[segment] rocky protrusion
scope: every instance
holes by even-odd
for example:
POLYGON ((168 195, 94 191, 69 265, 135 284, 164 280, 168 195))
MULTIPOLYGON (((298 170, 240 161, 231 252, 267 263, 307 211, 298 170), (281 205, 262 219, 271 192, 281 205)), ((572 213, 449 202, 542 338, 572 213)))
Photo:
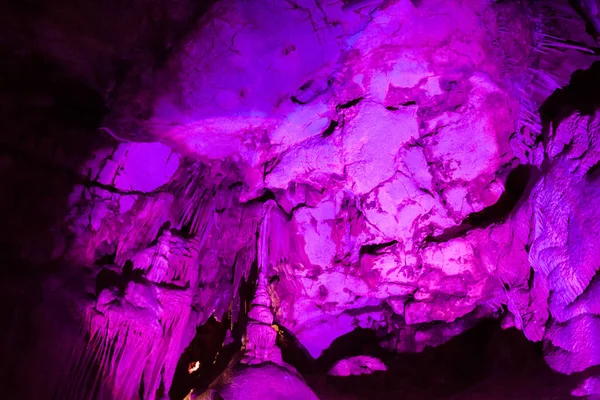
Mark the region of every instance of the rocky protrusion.
POLYGON ((271 299, 267 289, 267 275, 269 263, 269 222, 271 210, 275 204, 274 200, 270 200, 265 203, 264 210, 264 216, 260 228, 258 240, 258 284, 254 298, 248 315, 249 319, 246 335, 244 340, 245 354, 241 362, 244 364, 259 364, 265 362, 272 362, 278 364, 283 364, 281 352, 276 343, 277 333, 273 327, 273 315, 271 309, 271 299))
POLYGON ((149 271, 147 275, 147 279, 156 283, 161 283, 166 281, 169 265, 169 257, 172 235, 170 231, 166 230, 159 238, 155 253, 149 271))
POLYGON ((387 367, 382 361, 377 358, 369 356, 355 356, 357 357, 352 357, 338 361, 331 369, 328 374, 334 376, 366 375, 369 375, 377 371, 386 371, 387 367))

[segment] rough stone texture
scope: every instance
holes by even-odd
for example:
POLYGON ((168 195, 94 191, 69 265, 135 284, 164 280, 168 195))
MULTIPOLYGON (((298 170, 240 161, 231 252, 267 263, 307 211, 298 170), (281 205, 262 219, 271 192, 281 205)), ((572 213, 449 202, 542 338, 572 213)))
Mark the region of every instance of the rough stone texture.
MULTIPOLYGON (((247 217, 230 206, 237 196, 245 202, 269 190, 287 214, 278 226, 279 241, 269 276, 278 276, 271 287, 277 322, 291 331, 315 359, 338 337, 358 327, 375 329, 389 336, 382 343, 402 351, 438 344, 470 325, 460 321, 468 316, 496 316, 506 306, 506 323, 523 330, 532 341, 544 339, 568 353, 578 352, 558 341, 568 331, 566 306, 582 293, 594 274, 593 261, 582 258, 576 265, 564 259, 571 253, 592 254, 593 242, 579 226, 588 225, 585 213, 571 229, 578 238, 575 251, 561 246, 569 240, 548 232, 567 232, 567 217, 558 211, 559 198, 588 201, 595 190, 571 177, 575 167, 559 160, 543 173, 527 202, 517 192, 505 215, 486 221, 486 214, 508 196, 508 177, 518 164, 514 134, 518 114, 513 111, 522 100, 510 85, 532 68, 531 56, 507 67, 496 51, 497 38, 502 37, 502 12, 525 16, 525 10, 495 8, 475 1, 462 4, 430 1, 416 7, 409 2, 363 3, 350 13, 341 3, 269 2, 244 3, 232 1, 215 4, 161 73, 170 78, 169 87, 152 87, 157 94, 145 106, 152 117, 138 121, 139 129, 206 164, 211 177, 221 175, 227 159, 237 167, 226 179, 239 182, 234 193, 223 185, 213 188, 215 195, 233 199, 200 222, 230 229, 219 221, 232 213, 247 217), (563 250, 550 258, 553 268, 540 253, 558 246, 563 250), (432 331, 407 329, 432 322, 443 323, 432 331), (549 315, 555 323, 545 332, 549 315), (314 190, 317 195, 307 197, 306 190, 314 190), (578 278, 570 285, 567 276, 578 278)), ((152 183, 135 173, 136 157, 146 150, 118 150, 102 165, 99 182, 106 185, 117 162, 121 172, 110 184, 118 190, 158 191, 178 164, 161 152, 151 162, 167 164, 163 174, 154 174, 152 183)), ((562 127, 544 151, 543 159, 556 157, 567 142, 572 147, 570 159, 580 157, 594 137, 562 127)), ((234 253, 253 245, 242 232, 225 250, 216 240, 212 251, 234 253)), ((524 23, 521 37, 512 37, 521 47, 534 46, 535 26, 524 23)), ((121 109, 108 118, 109 129, 125 137, 131 124, 121 124, 121 109)), ((92 210, 92 227, 96 229, 109 214, 101 201, 92 210)), ((562 359, 553 363, 565 373, 595 364, 595 358, 572 367, 562 359)), ((591 150, 578 172, 580 177, 596 161, 591 150)), ((593 329, 594 318, 582 315, 572 322, 593 329)), ((168 215, 154 215, 149 240, 168 215)), ((152 280, 159 267, 155 258, 145 279, 152 280)), ((113 238, 119 245, 117 260, 124 260, 123 239, 113 238)), ((175 204, 167 192, 151 200, 175 204)), ((119 199, 120 209, 125 210, 136 200, 119 199)), ((136 270, 145 267, 139 255, 132 258, 136 270)), ((509 54, 521 49, 503 48, 509 54)), ((235 294, 236 284, 225 293, 235 294)), ((162 205, 155 212, 166 213, 162 205)))
POLYGON ((335 376, 365 375, 371 374, 376 371, 385 371, 387 368, 383 362, 376 358, 368 356, 357 356, 341 360, 334 365, 328 374, 335 376))
POLYGON ((233 368, 228 370, 214 383, 209 391, 199 395, 192 393, 185 399, 194 400, 215 400, 219 399, 228 400, 246 399, 251 400, 259 400, 267 398, 284 398, 294 400, 316 400, 317 398, 299 375, 286 368, 273 364, 268 364, 257 368, 244 368, 240 370, 233 368))
POLYGON ((547 360, 553 368, 569 373, 582 370, 597 364, 600 360, 596 355, 594 338, 598 331, 598 309, 596 276, 600 265, 600 255, 597 244, 597 239, 600 220, 594 207, 589 205, 597 203, 600 192, 593 167, 600 161, 600 149, 598 145, 598 121, 593 117, 574 115, 561 123, 548 143, 548 173, 541 178, 532 192, 532 199, 537 206, 534 211, 533 240, 530 253, 530 260, 534 269, 542 278, 549 311, 553 318, 545 337, 549 350, 547 360))
POLYGON ((593 399, 598 397, 598 393, 600 393, 600 379, 597 377, 589 377, 577 388, 572 392, 573 396, 578 397, 582 397, 586 398, 593 399))
MULTIPOLYGON (((250 319, 263 325, 249 325, 248 336, 266 336, 270 344, 277 334, 270 321, 291 333, 314 359, 320 357, 333 341, 358 327, 377 331, 382 346, 395 351, 417 351, 446 342, 484 318, 502 318, 503 326, 520 328, 531 341, 543 341, 548 364, 560 372, 570 373, 600 364, 595 338, 600 331, 598 224, 598 121, 594 114, 595 97, 577 98, 575 69, 590 67, 595 44, 576 13, 566 7, 544 8, 551 2, 413 1, 223 0, 186 18, 192 4, 180 1, 164 24, 186 23, 171 40, 160 59, 121 78, 112 64, 87 61, 73 66, 70 72, 100 91, 112 105, 109 116, 97 115, 92 126, 105 133, 73 163, 56 151, 31 174, 43 174, 46 165, 58 166, 57 185, 70 193, 59 220, 48 222, 56 235, 10 237, 21 218, 9 216, 2 243, 33 263, 61 262, 67 272, 39 286, 55 294, 71 276, 78 289, 67 301, 81 320, 85 340, 64 353, 73 354, 64 364, 94 366, 76 369, 71 380, 56 389, 62 398, 81 398, 92 389, 106 398, 132 399, 143 389, 143 399, 167 393, 181 352, 194 335, 194 328, 212 317, 234 323, 248 309, 240 289, 252 276, 263 202, 274 201, 267 241, 261 302, 250 309, 250 319)), ((8 178, 24 152, 36 159, 44 135, 34 140, 16 133, 1 161, 8 187, 20 187, 8 178)), ((85 40, 49 46, 45 54, 55 61, 87 46, 85 40)), ((96 53, 101 60, 127 52, 149 35, 146 27, 120 47, 118 54, 96 53)), ((581 2, 588 24, 598 26, 593 3, 581 2)), ((144 46, 128 61, 146 60, 150 51, 144 46)), ((283 370, 276 374, 301 383, 301 378, 283 370)), ((246 371, 234 379, 259 379, 246 371)), ((49 27, 48 31, 62 37, 62 29, 49 27)), ((278 362, 278 351, 266 355, 278 362)))

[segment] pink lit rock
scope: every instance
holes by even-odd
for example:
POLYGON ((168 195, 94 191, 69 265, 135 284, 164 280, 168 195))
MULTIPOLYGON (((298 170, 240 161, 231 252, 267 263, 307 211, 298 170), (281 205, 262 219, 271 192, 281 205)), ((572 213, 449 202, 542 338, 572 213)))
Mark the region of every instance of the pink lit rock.
POLYGON ((151 192, 169 181, 179 166, 179 156, 168 147, 159 143, 128 143, 119 145, 112 155, 104 161, 97 178, 99 183, 112 186, 123 191, 132 191, 151 192))
MULTIPOLYGON (((138 99, 150 117, 135 122, 154 143, 129 142, 96 152, 83 168, 88 180, 76 186, 69 200, 68 229, 76 236, 68 254, 75 264, 92 268, 95 276, 108 271, 124 276, 128 263, 142 281, 88 290, 93 301, 84 306, 96 361, 106 364, 105 379, 114 384, 119 396, 133 398, 143 376, 146 391, 169 386, 181 347, 188 344, 196 324, 230 313, 235 321, 242 307, 239 289, 257 260, 260 274, 256 296, 248 312, 249 321, 240 370, 231 370, 239 384, 214 383, 223 398, 239 399, 257 378, 267 382, 267 393, 256 388, 257 399, 296 389, 310 397, 301 378, 282 363, 273 324, 284 326, 315 359, 336 339, 360 327, 381 333, 383 347, 396 351, 419 351, 442 343, 467 330, 482 318, 503 318, 504 325, 519 328, 531 341, 544 341, 550 366, 568 374, 600 363, 595 341, 599 328, 597 232, 600 228, 595 205, 599 197, 596 168, 599 158, 596 117, 573 115, 543 134, 537 110, 545 98, 563 83, 552 70, 555 51, 541 51, 537 29, 518 6, 477 0, 460 2, 422 1, 418 7, 407 1, 370 2, 250 1, 225 0, 215 4, 179 46, 174 46, 155 81, 142 89, 155 95, 138 99), (532 174, 516 194, 507 182, 520 165, 532 174), (116 339, 123 358, 108 361, 106 345, 116 339), (96 261, 114 253, 114 265, 100 266, 96 261), (275 382, 273 376, 289 380, 289 387, 275 382), (149 361, 150 342, 158 348, 149 361), (123 370, 132 382, 113 374, 123 370), (502 205, 512 195, 515 204, 502 205)), ((131 115, 126 110, 115 110, 106 123, 119 135, 130 138, 131 115)))
POLYGON ((529 258, 532 266, 541 279, 541 284, 545 286, 548 309, 553 318, 545 339, 549 348, 547 359, 550 365, 557 370, 568 373, 585 369, 600 362, 594 351, 595 342, 592 338, 596 336, 599 329, 595 297, 597 292, 595 278, 599 265, 599 255, 595 238, 599 222, 595 209, 588 207, 600 197, 600 191, 595 182, 594 172, 589 170, 600 158, 595 118, 574 115, 562 123, 556 137, 551 140, 548 146, 554 156, 549 156, 549 171, 534 188, 532 195, 534 206, 534 220, 533 241, 529 258), (564 140, 570 140, 574 146, 564 146, 564 140))
POLYGON ((188 399, 214 399, 218 398, 230 400, 274 398, 288 398, 302 400, 318 399, 291 365, 283 362, 281 352, 276 343, 277 332, 272 326, 273 316, 270 308, 272 304, 270 294, 267 289, 267 279, 269 265, 272 210, 275 204, 271 199, 265 203, 258 233, 257 259, 258 267, 258 285, 248 315, 249 321, 246 328, 246 333, 243 343, 243 354, 238 364, 232 363, 227 369, 210 387, 205 393, 198 395, 193 391, 189 394, 188 399))
POLYGON ((600 378, 596 376, 593 376, 588 378, 583 382, 574 390, 573 389, 572 395, 576 397, 586 397, 584 398, 592 399, 600 397, 600 378))
MULTIPOLYGON (((306 349, 312 357, 317 358, 328 348, 335 339, 350 332, 356 327, 355 322, 355 318, 347 315, 322 315, 314 303, 311 302, 309 312, 312 311, 312 315, 307 313, 307 317, 312 317, 309 321, 305 321, 305 318, 298 318, 299 327, 295 326, 291 328, 300 342, 306 349)), ((297 312, 306 312, 306 308, 298 307, 297 312)))
POLYGON ((209 390, 200 394, 193 392, 189 394, 186 400, 262 400, 271 398, 280 399, 303 400, 314 400, 318 399, 301 377, 296 373, 275 364, 267 364, 257 368, 229 369, 214 382, 209 390))
POLYGON ((271 310, 272 302, 267 287, 267 280, 269 264, 269 239, 271 234, 270 223, 272 210, 275 205, 274 201, 270 200, 265 203, 264 212, 260 226, 258 241, 258 271, 257 286, 248 316, 249 320, 247 327, 246 335, 244 339, 244 348, 245 354, 240 363, 251 365, 269 362, 284 366, 280 349, 276 345, 277 332, 273 326, 273 315, 271 310))
POLYGON ((349 189, 357 195, 368 193, 381 183, 393 177, 398 169, 397 158, 401 146, 418 137, 418 122, 416 116, 416 107, 410 107, 391 113, 378 104, 365 101, 358 105, 355 111, 357 115, 347 122, 340 147, 342 147, 343 151, 349 189))
POLYGON ((366 375, 372 374, 377 371, 386 371, 387 369, 386 365, 380 360, 376 358, 368 356, 358 356, 338 361, 327 374, 334 376, 366 375))

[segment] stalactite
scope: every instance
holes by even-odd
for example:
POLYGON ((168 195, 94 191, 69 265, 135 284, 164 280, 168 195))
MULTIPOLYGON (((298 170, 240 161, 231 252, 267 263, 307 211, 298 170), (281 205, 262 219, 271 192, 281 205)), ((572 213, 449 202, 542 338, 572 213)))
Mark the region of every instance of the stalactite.
POLYGON ((158 241, 154 255, 148 272, 146 278, 152 282, 159 283, 168 282, 167 278, 169 270, 169 258, 171 247, 172 235, 170 231, 166 230, 161 236, 158 241))
MULTIPOLYGON (((175 202, 175 197, 168 193, 161 193, 155 197, 149 197, 140 201, 140 211, 123 226, 119 228, 125 233, 119 236, 117 243, 117 251, 115 259, 116 264, 121 265, 138 253, 140 248, 146 247, 150 243, 155 240, 163 224, 171 219, 171 208, 175 202)), ((103 229, 110 232, 109 225, 103 229)))
POLYGON ((188 239, 180 238, 167 229, 159 238, 156 245, 140 251, 133 258, 135 268, 146 271, 146 283, 128 282, 123 295, 110 288, 101 291, 95 304, 85 309, 86 317, 83 332, 89 339, 86 347, 72 364, 76 366, 72 373, 67 392, 60 393, 60 399, 81 399, 90 397, 90 392, 97 392, 98 399, 130 400, 136 398, 142 384, 144 399, 154 399, 161 383, 167 392, 189 327, 198 322, 191 318, 193 298, 199 275, 199 253, 211 231, 213 217, 208 217, 198 235, 188 239), (162 284, 177 285, 163 288, 162 284))
POLYGON ((189 235, 195 235, 202 227, 202 223, 206 221, 210 208, 206 205, 213 202, 216 192, 216 186, 218 183, 212 182, 206 175, 205 167, 200 163, 194 163, 188 168, 183 170, 186 174, 183 184, 175 183, 171 190, 180 200, 182 204, 182 209, 179 218, 179 225, 186 230, 189 235))

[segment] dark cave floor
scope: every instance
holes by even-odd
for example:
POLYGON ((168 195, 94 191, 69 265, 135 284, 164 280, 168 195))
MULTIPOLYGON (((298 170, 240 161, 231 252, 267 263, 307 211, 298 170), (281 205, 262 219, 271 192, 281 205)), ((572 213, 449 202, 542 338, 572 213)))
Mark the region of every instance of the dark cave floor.
POLYGON ((357 377, 331 379, 331 377, 315 376, 308 376, 307 381, 320 400, 368 400, 385 399, 422 400, 436 399, 461 400, 548 400, 578 399, 570 394, 574 387, 573 383, 574 379, 543 371, 538 371, 537 375, 533 373, 520 375, 508 373, 503 376, 492 376, 470 386, 452 390, 443 388, 441 384, 435 382, 429 387, 422 386, 401 377, 378 377, 369 382, 357 377), (376 386, 375 381, 381 382, 381 386, 376 386))
POLYGON ((389 370, 385 372, 379 372, 369 376, 335 377, 322 374, 304 374, 306 380, 321 400, 404 399, 408 400, 435 399, 460 400, 521 400, 557 400, 577 398, 570 394, 584 378, 595 371, 567 376, 552 371, 543 360, 541 344, 528 342, 522 333, 516 329, 502 330, 497 321, 484 321, 471 330, 436 348, 429 348, 420 353, 383 356, 389 370))
MULTIPOLYGON (((484 320, 468 331, 435 348, 427 348, 421 353, 396 353, 381 349, 379 339, 373 331, 358 329, 335 340, 319 359, 313 360, 292 336, 280 338, 279 342, 284 360, 295 367, 303 376, 320 400, 375 400, 379 399, 430 400, 436 399, 455 400, 550 400, 575 399, 570 393, 588 376, 600 374, 600 368, 593 368, 584 372, 568 376, 553 371, 544 361, 541 343, 530 343, 521 332, 513 328, 502 330, 498 320, 484 320), (368 355, 380 358, 387 365, 388 370, 370 375, 343 377, 328 376, 327 372, 338 360, 358 355, 368 355)), ((204 391, 208 385, 227 365, 237 350, 221 348, 225 325, 213 320, 198 329, 198 333, 190 348, 192 352, 187 357, 205 356, 204 365, 212 365, 209 361, 219 352, 222 356, 212 370, 191 377, 184 368, 192 358, 182 358, 180 371, 174 382, 175 391, 171 393, 171 399, 182 399, 192 385, 204 391)))
POLYGON ((598 371, 589 371, 568 376, 554 372, 544 362, 541 343, 532 343, 526 340, 523 333, 515 329, 502 330, 497 321, 483 321, 471 330, 436 348, 427 348, 421 353, 392 355, 386 352, 377 353, 387 364, 389 370, 366 376, 336 377, 320 374, 312 374, 307 371, 304 375, 307 381, 321 400, 404 399, 408 400, 435 399, 460 400, 557 400, 577 398, 570 394, 584 378, 598 371))

